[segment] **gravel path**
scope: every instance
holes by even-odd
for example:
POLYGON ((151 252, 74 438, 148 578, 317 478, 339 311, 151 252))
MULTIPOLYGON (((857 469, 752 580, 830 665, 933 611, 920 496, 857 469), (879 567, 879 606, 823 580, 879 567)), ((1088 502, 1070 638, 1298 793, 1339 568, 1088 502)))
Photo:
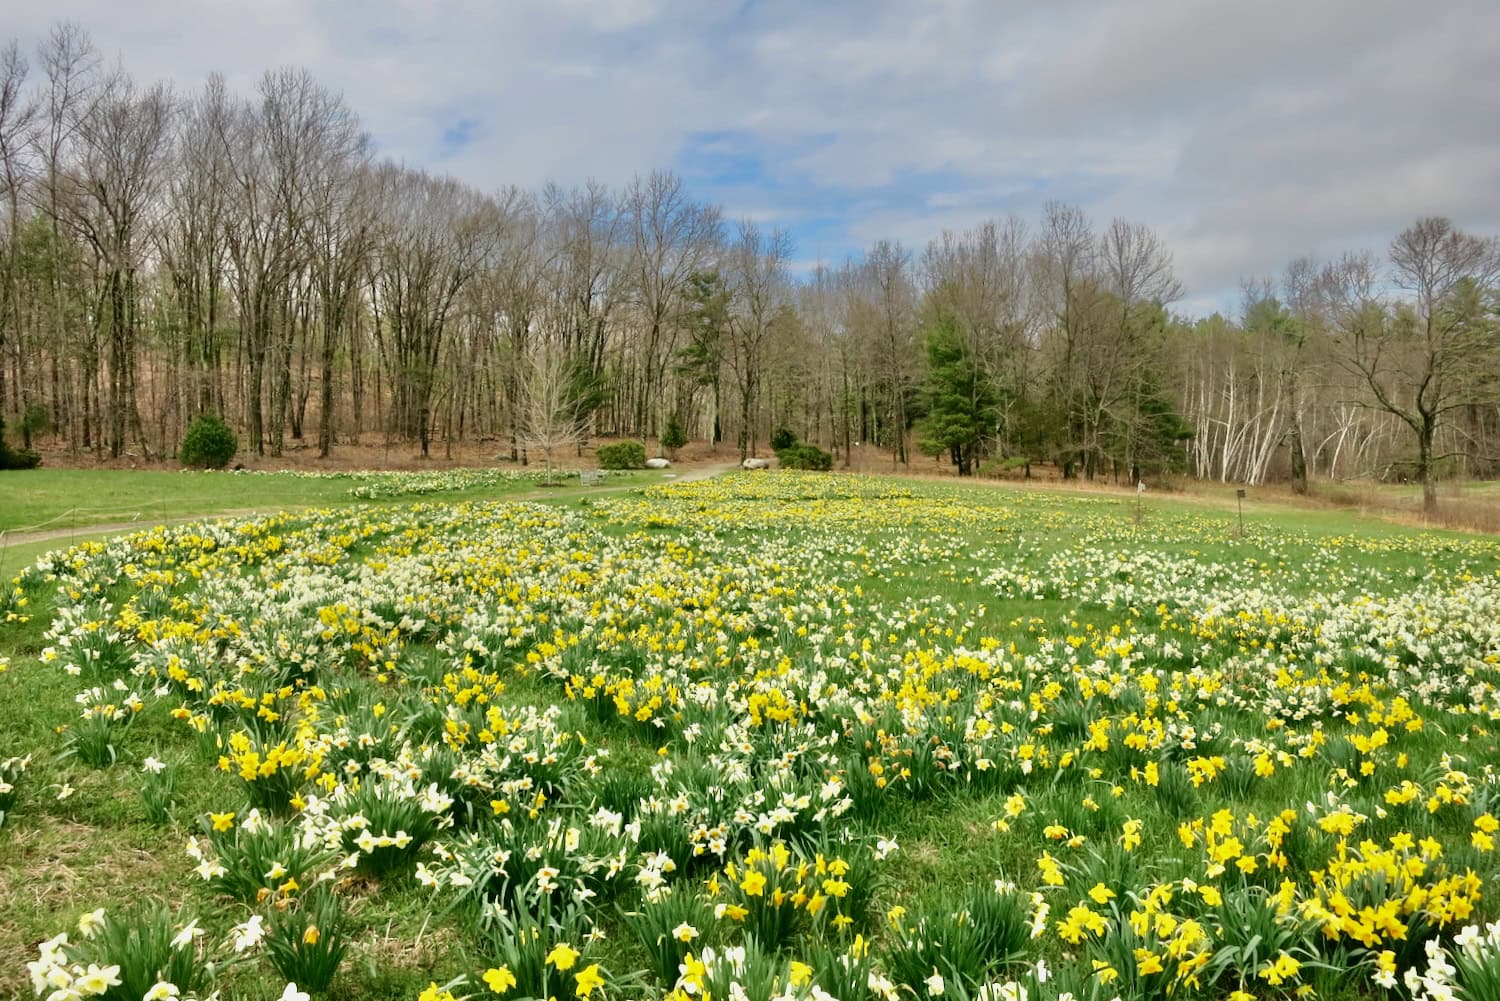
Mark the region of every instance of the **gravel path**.
POLYGON ((696 466, 692 467, 677 475, 673 481, 678 483, 685 482, 692 482, 712 478, 738 468, 738 463, 718 463, 696 466))

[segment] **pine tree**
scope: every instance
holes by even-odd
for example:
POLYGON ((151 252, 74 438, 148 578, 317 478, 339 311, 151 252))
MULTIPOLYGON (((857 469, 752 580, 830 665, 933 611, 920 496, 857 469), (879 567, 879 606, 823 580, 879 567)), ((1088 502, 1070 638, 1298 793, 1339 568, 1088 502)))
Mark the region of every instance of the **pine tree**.
POLYGON ((961 477, 971 475, 986 438, 996 432, 1000 415, 1000 401, 989 373, 975 353, 970 350, 956 324, 948 317, 940 317, 925 333, 928 373, 924 392, 928 412, 917 426, 919 446, 925 454, 938 455, 947 450, 961 477))

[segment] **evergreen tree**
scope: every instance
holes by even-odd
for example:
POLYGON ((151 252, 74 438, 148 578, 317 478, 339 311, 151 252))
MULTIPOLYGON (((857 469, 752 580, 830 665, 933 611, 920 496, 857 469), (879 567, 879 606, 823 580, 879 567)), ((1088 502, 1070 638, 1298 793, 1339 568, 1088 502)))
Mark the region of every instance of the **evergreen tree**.
POLYGON ((666 426, 659 438, 658 442, 661 449, 666 452, 668 457, 675 459, 678 450, 687 444, 688 438, 675 411, 670 415, 666 426))
POLYGON ((942 316, 929 326, 923 337, 929 369, 924 394, 928 411, 917 426, 919 446, 924 454, 938 455, 948 451, 961 476, 970 476, 986 437, 995 433, 1000 418, 1000 401, 989 373, 965 341, 956 323, 950 317, 942 316))
POLYGON ((1187 467, 1187 454, 1180 445, 1195 436, 1196 431, 1178 412, 1153 378, 1146 376, 1141 379, 1131 428, 1128 434, 1130 448, 1128 456, 1130 480, 1137 483, 1144 474, 1162 472, 1181 472, 1187 467))
POLYGON ((685 291, 681 322, 690 340, 678 353, 677 372, 697 385, 711 389, 712 426, 709 436, 711 446, 716 446, 721 439, 722 374, 724 357, 724 337, 729 324, 730 294, 722 275, 716 271, 694 272, 685 291))

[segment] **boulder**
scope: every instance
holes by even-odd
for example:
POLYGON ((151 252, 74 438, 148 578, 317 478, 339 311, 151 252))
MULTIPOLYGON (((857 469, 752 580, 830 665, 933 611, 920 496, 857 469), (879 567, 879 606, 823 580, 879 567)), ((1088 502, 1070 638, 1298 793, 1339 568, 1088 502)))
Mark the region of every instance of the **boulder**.
POLYGON ((765 458, 747 458, 742 463, 742 469, 749 470, 766 470, 770 468, 771 464, 770 460, 765 458))
POLYGON ((668 459, 660 457, 646 459, 645 467, 649 469, 665 469, 671 467, 671 463, 668 459))

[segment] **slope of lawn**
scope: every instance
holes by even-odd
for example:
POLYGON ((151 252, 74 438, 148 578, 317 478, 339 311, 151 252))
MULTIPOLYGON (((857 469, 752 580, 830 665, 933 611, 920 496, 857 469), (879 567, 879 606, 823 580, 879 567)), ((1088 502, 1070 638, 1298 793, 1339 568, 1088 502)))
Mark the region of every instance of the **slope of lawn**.
POLYGON ((1494 989, 1500 963, 1485 924, 1500 917, 1495 719, 1500 715, 1500 547, 1489 539, 1354 523, 1335 514, 1255 509, 1242 535, 1232 514, 1206 506, 842 476, 776 472, 538 502, 473 500, 369 505, 158 528, 41 555, 0 598, 0 762, 0 958, 0 995, 100 986, 137 999, 168 980, 181 996, 282 997, 289 983, 326 997, 691 998, 1116 998, 1378 997, 1494 989))
MULTIPOLYGON (((439 495, 452 499, 504 496, 540 487, 547 475, 536 467, 524 468, 441 470, 429 473, 399 472, 342 472, 326 473, 129 470, 40 469, 0 475, 0 530, 15 533, 139 521, 145 527, 168 519, 228 512, 267 511, 439 495)), ((654 473, 609 473, 611 485, 658 478, 654 473)), ((577 487, 577 476, 557 472, 558 482, 577 487)))

